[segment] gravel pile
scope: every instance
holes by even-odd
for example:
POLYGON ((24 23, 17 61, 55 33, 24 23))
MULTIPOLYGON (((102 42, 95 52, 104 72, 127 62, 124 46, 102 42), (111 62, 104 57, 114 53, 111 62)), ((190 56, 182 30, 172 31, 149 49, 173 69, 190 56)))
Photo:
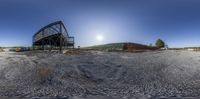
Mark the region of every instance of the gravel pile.
MULTIPOLYGON (((200 96, 200 52, 174 51, 158 51, 138 53, 109 52, 92 51, 88 53, 77 55, 70 55, 54 53, 31 52, 9 53, 8 52, 0 53, 0 96, 17 97, 64 97, 68 99, 67 97, 90 97, 96 96, 103 97, 103 96, 123 99, 146 99, 148 98, 155 99, 159 97, 195 97, 200 96)), ((102 99, 106 98, 98 98, 102 99)), ((81 99, 83 98, 76 98, 81 99)))

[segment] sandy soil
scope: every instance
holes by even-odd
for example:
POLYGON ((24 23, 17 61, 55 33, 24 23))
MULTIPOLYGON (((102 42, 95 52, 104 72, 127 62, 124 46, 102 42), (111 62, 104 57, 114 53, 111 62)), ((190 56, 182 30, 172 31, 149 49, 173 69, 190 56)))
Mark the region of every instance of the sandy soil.
MULTIPOLYGON (((17 97, 64 97, 68 99, 67 97, 92 97, 96 96, 103 97, 98 99, 107 99, 103 96, 123 99, 145 99, 149 98, 154 99, 158 97, 196 97, 200 96, 200 52, 178 51, 159 51, 136 53, 109 52, 91 51, 78 55, 68 55, 55 53, 43 52, 22 52, 18 53, 4 52, 0 52, 0 96, 17 97)), ((78 99, 84 99, 82 98, 75 98, 78 99)))

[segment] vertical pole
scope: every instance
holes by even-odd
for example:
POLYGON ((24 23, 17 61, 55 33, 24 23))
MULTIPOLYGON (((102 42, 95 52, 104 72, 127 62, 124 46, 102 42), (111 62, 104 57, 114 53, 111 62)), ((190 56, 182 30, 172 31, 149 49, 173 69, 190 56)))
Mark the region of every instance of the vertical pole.
POLYGON ((32 50, 34 50, 34 35, 32 38, 32 50))
POLYGON ((34 50, 34 45, 32 43, 32 50, 34 50))
POLYGON ((60 53, 62 53, 62 31, 61 22, 60 25, 60 53))
POLYGON ((51 51, 51 43, 49 37, 48 39, 48 49, 50 53, 51 51))
POLYGON ((74 40, 74 36, 73 38, 73 50, 75 45, 74 40))
POLYGON ((52 50, 52 44, 51 39, 49 40, 50 44, 50 53, 52 50))
MULTIPOLYGON (((42 48, 44 51, 44 40, 42 40, 42 48)), ((44 38, 44 31, 42 31, 42 38, 44 38)))

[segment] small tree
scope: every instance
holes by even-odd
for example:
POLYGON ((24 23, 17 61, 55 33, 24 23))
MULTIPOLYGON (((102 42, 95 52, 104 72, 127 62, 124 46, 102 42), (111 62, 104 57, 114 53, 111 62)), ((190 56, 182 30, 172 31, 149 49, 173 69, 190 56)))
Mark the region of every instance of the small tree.
POLYGON ((159 39, 156 41, 156 47, 161 48, 165 47, 165 44, 163 40, 159 39))
POLYGON ((153 44, 151 43, 150 42, 149 47, 153 47, 153 44))

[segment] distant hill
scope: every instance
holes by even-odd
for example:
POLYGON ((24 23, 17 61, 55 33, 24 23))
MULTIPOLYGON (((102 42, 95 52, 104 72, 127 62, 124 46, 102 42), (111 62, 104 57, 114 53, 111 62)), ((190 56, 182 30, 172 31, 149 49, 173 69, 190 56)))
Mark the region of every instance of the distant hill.
POLYGON ((158 49, 155 47, 142 44, 127 42, 124 42, 120 43, 113 43, 101 45, 92 46, 88 47, 85 48, 90 49, 105 50, 126 50, 130 51, 141 50, 154 50, 158 49))
POLYGON ((102 50, 111 49, 122 50, 123 48, 124 43, 110 43, 108 44, 98 45, 87 47, 84 48, 91 49, 97 49, 102 50))

